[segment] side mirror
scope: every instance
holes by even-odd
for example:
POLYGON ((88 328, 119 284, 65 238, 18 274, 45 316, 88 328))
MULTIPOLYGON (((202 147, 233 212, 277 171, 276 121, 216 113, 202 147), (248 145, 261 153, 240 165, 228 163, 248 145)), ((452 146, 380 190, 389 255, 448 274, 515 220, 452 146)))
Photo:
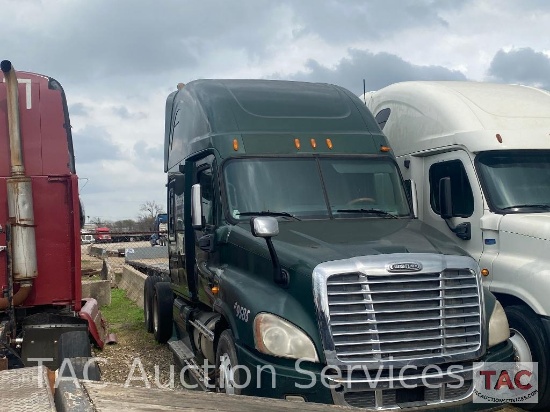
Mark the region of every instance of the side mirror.
POLYGON ((452 208, 451 182, 450 177, 445 177, 439 180, 439 193, 440 215, 441 217, 446 220, 453 217, 452 208))
POLYGON ((267 217, 253 217, 250 221, 251 229, 252 233, 255 237, 270 238, 279 234, 279 230, 278 221, 273 217, 267 217))
POLYGON ((407 198, 409 201, 412 208, 412 210, 414 218, 418 218, 418 202, 417 198, 416 185, 415 181, 408 179, 404 181, 404 186, 407 198))
POLYGON ((265 238, 272 262, 273 268, 273 278, 274 282, 284 288, 288 287, 290 281, 289 274, 286 270, 282 269, 271 238, 279 234, 279 230, 278 221, 273 217, 261 216, 263 217, 253 217, 250 221, 252 236, 265 238))
POLYGON ((418 202, 417 197, 416 184, 414 180, 409 180, 411 200, 413 211, 413 216, 418 219, 418 202))
POLYGON ((202 205, 201 198, 201 187, 198 183, 191 186, 191 213, 192 227, 195 229, 202 229, 203 227, 202 205))

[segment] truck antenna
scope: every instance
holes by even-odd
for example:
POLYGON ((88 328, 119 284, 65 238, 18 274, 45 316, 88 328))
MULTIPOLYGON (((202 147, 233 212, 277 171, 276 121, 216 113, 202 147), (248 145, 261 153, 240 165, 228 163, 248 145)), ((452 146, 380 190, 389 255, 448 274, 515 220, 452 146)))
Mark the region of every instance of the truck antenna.
POLYGON ((363 80, 363 95, 364 103, 366 106, 366 83, 364 78, 363 80))

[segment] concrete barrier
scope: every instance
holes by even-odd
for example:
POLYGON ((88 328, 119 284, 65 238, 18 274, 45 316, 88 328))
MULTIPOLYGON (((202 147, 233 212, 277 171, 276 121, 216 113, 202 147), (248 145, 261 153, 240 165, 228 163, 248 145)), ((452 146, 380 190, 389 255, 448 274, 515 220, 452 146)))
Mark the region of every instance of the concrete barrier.
POLYGON ((119 277, 118 274, 115 278, 118 287, 125 290, 128 297, 140 307, 143 308, 143 297, 144 283, 147 276, 135 269, 128 265, 124 265, 122 274, 119 277))
POLYGON ((168 246, 156 246, 154 247, 145 247, 125 248, 125 260, 128 261, 132 260, 151 259, 168 259, 168 246))
POLYGON ((86 298, 90 297, 96 299, 100 307, 106 305, 111 305, 111 284, 110 280, 82 280, 82 297, 86 298))

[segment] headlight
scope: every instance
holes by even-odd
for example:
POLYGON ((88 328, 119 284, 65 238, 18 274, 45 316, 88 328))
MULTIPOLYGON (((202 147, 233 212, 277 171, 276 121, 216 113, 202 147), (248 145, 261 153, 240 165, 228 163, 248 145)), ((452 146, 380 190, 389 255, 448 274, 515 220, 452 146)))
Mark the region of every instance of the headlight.
POLYGON ((504 310, 501 304, 497 300, 494 308, 489 323, 489 348, 507 340, 510 337, 509 326, 507 318, 504 310))
POLYGON ((297 327, 289 322, 275 315, 266 313, 259 313, 254 320, 254 331, 255 345, 257 350, 263 353, 275 356, 296 359, 304 359, 315 362, 319 361, 314 345, 310 338, 301 330, 297 327))

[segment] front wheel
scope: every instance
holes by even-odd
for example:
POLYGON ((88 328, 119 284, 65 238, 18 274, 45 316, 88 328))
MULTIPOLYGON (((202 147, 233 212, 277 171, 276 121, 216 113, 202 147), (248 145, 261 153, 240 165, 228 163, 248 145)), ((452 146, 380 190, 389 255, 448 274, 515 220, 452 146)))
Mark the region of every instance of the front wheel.
POLYGON ((548 410, 550 407, 550 387, 548 366, 550 362, 550 357, 548 351, 548 338, 545 333, 542 323, 538 317, 531 309, 526 306, 518 305, 505 306, 505 310, 510 328, 510 340, 513 345, 517 362, 538 362, 538 387, 539 391, 538 404, 529 404, 525 403, 520 405, 523 409, 534 410, 548 410))
POLYGON ((242 369, 234 369, 238 364, 237 354, 233 336, 231 330, 224 330, 220 336, 217 347, 216 354, 216 373, 215 386, 217 391, 232 395, 240 395, 242 390, 241 377, 242 369))

